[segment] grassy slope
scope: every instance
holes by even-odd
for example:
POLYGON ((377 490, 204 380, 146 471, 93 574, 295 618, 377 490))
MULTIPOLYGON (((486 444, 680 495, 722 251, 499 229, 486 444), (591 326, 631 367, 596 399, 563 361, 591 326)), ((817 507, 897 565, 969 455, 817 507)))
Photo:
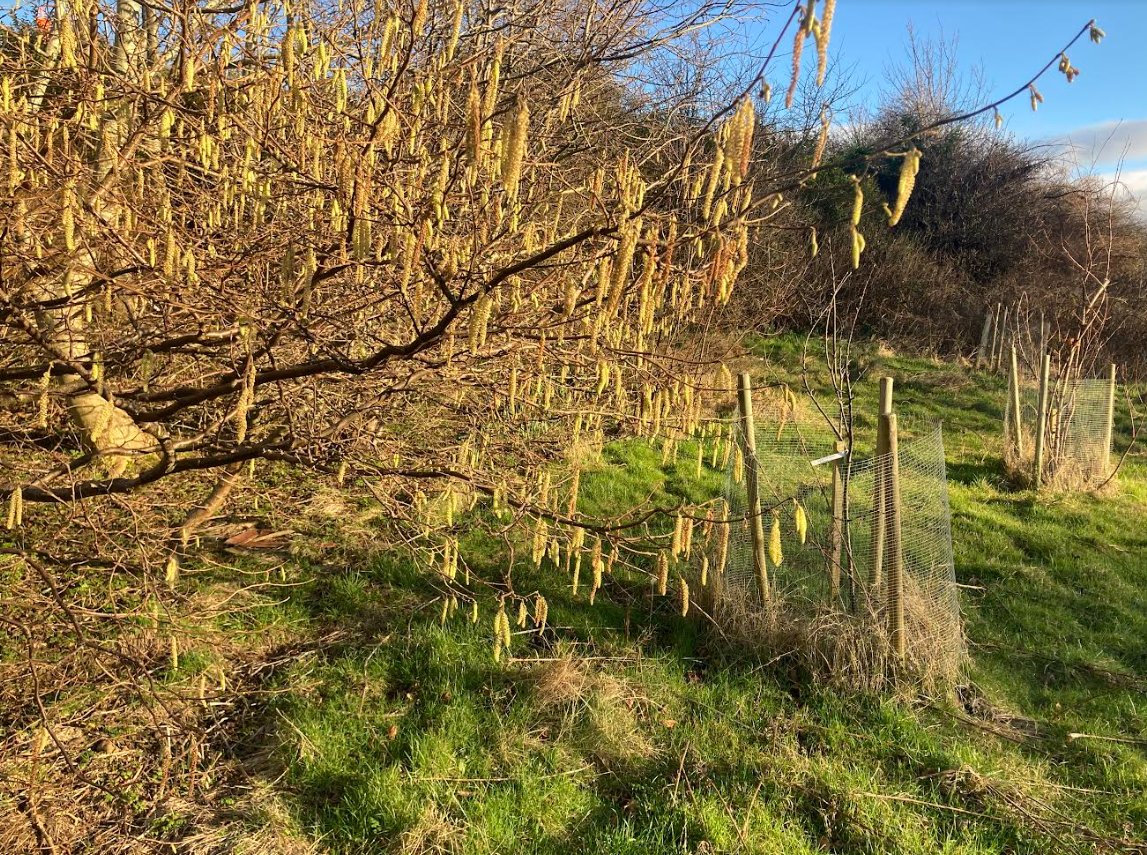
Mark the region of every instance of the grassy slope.
MULTIPOLYGON (((349 641, 285 675, 274 713, 284 777, 300 828, 335 852, 450 851, 473 853, 847 852, 974 853, 1124 850, 1147 835, 1147 749, 1139 743, 1067 738, 1073 732, 1124 739, 1147 738, 1147 527, 1147 466, 1142 456, 1126 465, 1117 494, 1106 496, 1041 496, 1008 490, 998 459, 1002 381, 919 359, 868 355, 860 392, 864 406, 875 400, 875 376, 889 372, 898 378, 898 408, 908 420, 944 419, 958 574, 972 650, 969 678, 985 696, 970 718, 953 704, 846 697, 801 685, 724 647, 664 602, 651 603, 646 588, 616 580, 594 608, 572 597, 556 575, 515 568, 516 589, 546 591, 561 642, 554 649, 515 639, 515 656, 552 659, 568 652, 592 658, 558 682, 581 684, 573 702, 559 703, 538 676, 548 665, 494 664, 490 655, 490 608, 474 626, 461 615, 440 628, 425 575, 401 562, 384 560, 347 572, 324 571, 286 602, 259 613, 259 620, 309 631, 334 623, 350 628, 349 641)), ((608 448, 602 468, 582 483, 585 510, 662 494, 703 496, 721 483, 714 472, 695 482, 686 463, 663 468, 658 455, 633 441, 608 448)), ((760 378, 794 380, 775 365, 793 365, 797 341, 786 339, 761 344, 760 378)), ((505 559, 491 543, 476 541, 464 546, 472 560, 496 566, 505 559)))

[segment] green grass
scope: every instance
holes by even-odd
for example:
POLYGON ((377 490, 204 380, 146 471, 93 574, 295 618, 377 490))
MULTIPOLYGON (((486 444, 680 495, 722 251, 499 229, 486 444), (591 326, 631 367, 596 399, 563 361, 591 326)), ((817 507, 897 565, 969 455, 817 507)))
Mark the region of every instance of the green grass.
MULTIPOLYGON (((594 607, 572 596, 559 574, 514 567, 515 589, 545 591, 555 631, 542 640, 516 635, 513 654, 521 659, 584 656, 585 684, 575 701, 553 704, 537 685, 538 664, 495 664, 491 655, 491 593, 475 625, 462 610, 442 627, 428 575, 395 556, 350 569, 318 569, 282 603, 245 616, 257 625, 285 622, 298 629, 344 628, 343 641, 288 669, 267 717, 298 826, 332 852, 609 853, 744 852, 771 853, 1021 853, 1127 851, 1147 833, 1147 745, 1147 674, 1147 466, 1142 455, 1131 458, 1111 495, 1041 495, 1010 489, 998 458, 1003 381, 925 359, 882 357, 863 349, 858 430, 871 432, 877 375, 897 377, 897 408, 909 428, 944 419, 956 559, 971 654, 964 698, 981 697, 971 716, 956 701, 839 696, 755 661, 648 593, 648 585, 620 574, 594 607), (1068 737, 1072 732, 1129 741, 1068 737)), ((641 441, 607 446, 599 465, 582 477, 581 509, 594 514, 644 501, 664 506, 713 495, 724 476, 708 470, 697 480, 688 448, 670 465, 641 441)), ((758 380, 792 382, 798 339, 758 341, 758 380)), ((500 546, 476 535, 462 546, 482 566, 497 568, 506 560, 500 546)))

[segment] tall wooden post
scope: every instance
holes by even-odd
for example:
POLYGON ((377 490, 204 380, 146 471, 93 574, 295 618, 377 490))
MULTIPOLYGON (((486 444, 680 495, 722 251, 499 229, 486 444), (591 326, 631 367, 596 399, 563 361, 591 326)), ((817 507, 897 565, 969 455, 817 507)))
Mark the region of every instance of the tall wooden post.
POLYGON ((976 353, 975 367, 979 368, 984 364, 987 357, 990 340, 992 325, 992 311, 989 306, 985 311, 984 321, 981 334, 979 347, 976 353))
POLYGON ((1035 488, 1039 489, 1042 484, 1044 455, 1048 416, 1048 398, 1050 371, 1050 354, 1044 353, 1041 360, 1036 431, 1035 436, 1035 450, 1033 468, 1033 479, 1035 488))
MULTIPOLYGON (((1049 338, 1049 326, 1043 308, 1040 311, 1040 328, 1038 348, 1038 358, 1042 358, 1042 355, 1048 352, 1049 338)), ((1038 365, 1032 367, 1038 371, 1038 365)))
POLYGON ((1013 344, 1010 351, 1009 408, 1011 414, 1010 425, 1016 453, 1018 457, 1022 458, 1023 452, 1023 430, 1017 350, 1013 344))
POLYGON ((997 373, 1001 370, 1003 355, 1006 344, 1006 340, 1009 316, 1009 307, 1004 307, 1000 327, 999 340, 992 367, 992 370, 997 373))
POLYGON ((997 349, 1001 338, 1000 334, 1001 318, 1003 308, 1001 303, 997 303, 994 315, 991 339, 987 363, 987 367, 990 371, 995 363, 997 349))
POLYGON ((756 450, 755 427, 752 399, 750 373, 744 372, 739 375, 738 400, 741 420, 742 446, 745 468, 747 503, 746 512, 749 516, 755 570, 762 603, 767 603, 770 597, 766 556, 766 549, 759 490, 759 467, 756 450))
POLYGON ((1106 422, 1104 434, 1103 457, 1104 461, 1103 472, 1104 477, 1108 476, 1110 469, 1110 462, 1113 434, 1114 411, 1116 388, 1116 364, 1111 364, 1109 370, 1106 422))
MULTIPOLYGON (((830 597, 834 604, 839 595, 843 556, 843 541, 845 506, 844 481, 840 459, 833 462, 832 479, 832 516, 829 563, 830 597)), ((834 452, 839 453, 844 451, 846 447, 844 440, 837 440, 834 444, 834 452)))
POLYGON ((889 443, 888 460, 886 524, 888 583, 888 613, 890 637, 893 649, 898 658, 903 659, 906 647, 904 611, 904 570, 901 516, 900 477, 898 454, 897 416, 893 413, 880 416, 889 443))
POLYGON ((879 414, 877 435, 874 483, 874 518, 872 526, 872 542, 873 546, 872 565, 870 573, 870 587, 874 593, 880 589, 884 580, 883 568, 886 534, 886 520, 887 502, 884 482, 887 476, 887 456, 889 452, 889 444, 884 417, 892 413, 894 380, 890 377, 881 377, 879 383, 879 414))

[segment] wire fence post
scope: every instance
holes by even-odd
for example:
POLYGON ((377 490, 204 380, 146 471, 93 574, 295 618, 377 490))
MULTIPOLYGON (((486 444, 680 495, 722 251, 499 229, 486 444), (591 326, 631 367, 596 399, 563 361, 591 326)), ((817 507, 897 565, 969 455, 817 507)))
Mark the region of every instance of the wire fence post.
MULTIPOLYGON (((1020 383, 1017 350, 1013 343, 1010 352, 1009 401, 1008 412, 1010 416, 1010 426, 1017 458, 1022 458, 1023 452, 1023 424, 1020 391, 1020 383)), ((1008 420, 1005 415, 1005 437, 1007 436, 1008 420)))
MULTIPOLYGON (((845 487, 840 459, 833 461, 832 480, 832 519, 830 537, 829 574, 831 599, 834 603, 839 596, 842 565, 843 547, 845 487)), ((837 440, 834 444, 834 452, 839 454, 845 450, 844 440, 837 440)))
POLYGON ((759 473, 750 373, 744 372, 739 375, 738 401, 740 412, 743 454, 745 466, 747 509, 749 516, 753 550, 753 557, 758 589, 763 604, 769 602, 769 588, 764 530, 761 513, 759 473))
POLYGON ((1041 361, 1036 430, 1035 435, 1035 449, 1033 467, 1033 478, 1034 486, 1038 490, 1042 484, 1046 436, 1048 425, 1048 400, 1050 369, 1050 354, 1043 352, 1041 361))
POLYGON ((892 413, 894 380, 890 377, 881 377, 879 383, 879 413, 875 457, 874 500, 874 520, 872 530, 873 553, 870 586, 875 594, 884 583, 883 564, 885 547, 887 499, 884 485, 889 447, 884 417, 892 413))
POLYGON ((888 476, 885 480, 886 488, 886 523, 887 535, 888 615, 891 644, 898 659, 903 660, 906 650, 904 611, 904 569, 901 518, 900 475, 898 448, 897 417, 895 413, 881 414, 880 421, 888 442, 888 476))
POLYGON ((1111 461, 1110 463, 1113 434, 1115 397, 1116 389, 1116 364, 1111 364, 1109 368, 1106 417, 1102 452, 1103 458, 1102 476, 1106 477, 1110 471, 1111 461))

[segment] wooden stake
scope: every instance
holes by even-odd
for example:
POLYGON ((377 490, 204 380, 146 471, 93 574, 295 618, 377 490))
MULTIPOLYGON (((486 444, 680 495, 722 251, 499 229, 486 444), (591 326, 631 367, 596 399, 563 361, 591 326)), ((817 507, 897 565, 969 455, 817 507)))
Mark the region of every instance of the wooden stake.
POLYGON ((1042 308, 1040 311, 1040 334, 1039 345, 1037 353, 1041 356, 1048 352, 1049 334, 1048 323, 1042 308))
POLYGON ((738 399, 741 421, 742 446, 745 468, 747 503, 753 549, 753 554, 759 593, 763 603, 768 603, 770 596, 766 558, 766 549, 759 493, 759 468, 756 450, 754 415, 753 411, 750 373, 744 372, 739 375, 739 392, 738 399))
POLYGON ((992 312, 990 306, 985 312, 979 347, 976 353, 975 367, 979 368, 983 365, 986 359, 988 347, 990 340, 992 325, 992 312))
MULTIPOLYGON (((1010 425, 1017 455, 1022 458, 1023 452, 1023 433, 1017 351, 1014 343, 1010 350, 1009 409, 1011 414, 1010 425)), ((1007 429, 1005 425, 1005 437, 1007 429)))
POLYGON ((893 650, 898 658, 903 659, 906 648, 903 591, 903 564, 900 487, 898 453, 897 417, 894 413, 881 415, 881 421, 889 442, 887 489, 887 535, 888 601, 889 629, 893 650))
POLYGON ((887 460, 886 456, 889 452, 889 445, 883 417, 892 413, 893 391, 894 382, 892 377, 882 377, 879 382, 879 415, 876 445, 876 459, 874 501, 874 519, 872 531, 873 548, 872 565, 870 576, 870 588, 876 593, 884 582, 883 568, 886 528, 886 493, 883 482, 887 475, 887 460))
POLYGON ((1114 411, 1116 388, 1116 364, 1111 364, 1109 370, 1109 376, 1107 406, 1107 415, 1104 436, 1103 455, 1104 459, 1103 472, 1105 478, 1110 472, 1110 462, 1113 434, 1114 411))
POLYGON ((1003 308, 1001 303, 997 303, 994 315, 991 339, 987 363, 987 367, 990 371, 995 363, 996 354, 1000 339, 1000 326, 1001 316, 1003 308))
POLYGON ((1050 371, 1050 354, 1043 353, 1041 362, 1037 422, 1035 436, 1035 451, 1033 469, 1033 476, 1034 486, 1038 490, 1042 484, 1044 455, 1048 417, 1048 398, 1050 371))
MULTIPOLYGON (((839 595, 843 550, 844 496, 844 481, 841 469, 841 460, 833 462, 832 489, 832 523, 830 539, 830 552, 828 569, 830 582, 830 599, 835 603, 839 595)), ((845 451, 845 441, 837 440, 834 444, 834 452, 839 453, 845 451)))
POLYGON ((999 373, 1002 365, 1002 358, 1006 343, 1006 339, 1009 316, 1009 307, 1004 307, 1003 314, 1000 325, 1000 330, 997 350, 994 356, 992 368, 994 372, 999 373))

